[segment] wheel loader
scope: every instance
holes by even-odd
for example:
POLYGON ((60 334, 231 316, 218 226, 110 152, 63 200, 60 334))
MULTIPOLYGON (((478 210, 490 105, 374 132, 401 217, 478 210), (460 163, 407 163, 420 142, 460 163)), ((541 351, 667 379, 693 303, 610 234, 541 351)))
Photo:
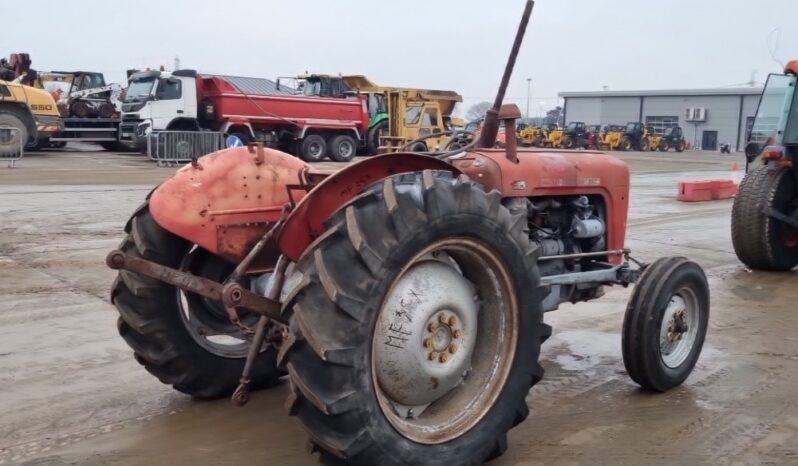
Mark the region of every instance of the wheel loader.
POLYGON ((625 126, 615 125, 603 125, 599 132, 597 140, 598 142, 597 149, 602 150, 618 150, 625 133, 625 126))
POLYGON ((13 131, 4 131, 0 133, 0 155, 9 154, 15 154, 24 149, 35 149, 50 138, 62 132, 64 127, 55 101, 49 92, 29 85, 22 84, 19 79, 20 73, 29 61, 26 54, 13 54, 10 60, 3 59, 0 63, 0 108, 0 128, 13 128, 13 131))
POLYGON ((599 299, 604 287, 637 284, 625 312, 620 353, 630 377, 647 391, 663 392, 683 383, 697 362, 707 330, 710 294, 702 268, 684 257, 669 257, 642 264, 624 247, 629 201, 630 171, 624 162, 600 152, 519 150, 515 128, 521 113, 516 105, 501 105, 534 3, 528 0, 496 98, 477 136, 466 147, 434 153, 400 152, 367 158, 328 175, 287 154, 255 144, 223 150, 192 161, 153 191, 126 224, 126 240, 106 257, 108 266, 119 271, 110 295, 119 313, 118 329, 142 366, 165 383, 197 399, 231 395, 236 405, 248 402, 251 389, 276 386, 282 378, 289 380, 287 408, 308 430, 312 447, 326 464, 377 465, 476 465, 502 455, 508 446, 507 432, 530 415, 526 399, 531 387, 543 378, 539 349, 552 332, 543 315, 562 304, 599 299), (501 122, 506 128, 504 148, 493 148, 501 122))
POLYGON ((650 139, 650 148, 652 151, 656 149, 662 152, 667 152, 671 147, 677 152, 682 152, 685 150, 686 144, 681 127, 675 126, 666 128, 663 134, 650 139))
POLYGON ((747 162, 747 173, 741 183, 732 207, 731 230, 733 246, 737 256, 744 264, 752 269, 773 271, 786 271, 795 268, 798 263, 798 163, 798 96, 795 90, 798 79, 798 60, 792 60, 786 64, 783 74, 773 74, 769 75, 760 100, 745 151, 747 162))

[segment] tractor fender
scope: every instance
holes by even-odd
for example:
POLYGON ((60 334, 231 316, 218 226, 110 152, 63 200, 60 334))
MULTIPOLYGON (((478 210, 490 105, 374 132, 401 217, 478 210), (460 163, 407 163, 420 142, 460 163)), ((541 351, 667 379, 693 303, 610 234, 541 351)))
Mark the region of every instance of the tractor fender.
POLYGON ((326 231, 325 221, 341 207, 375 183, 390 176, 427 170, 446 170, 458 175, 462 172, 452 165, 438 158, 414 153, 393 153, 371 157, 346 167, 323 180, 301 199, 287 218, 277 238, 279 251, 293 261, 297 261, 312 242, 326 231))
POLYGON ((289 192, 289 185, 302 184, 303 174, 311 168, 300 160, 286 153, 260 146, 248 146, 224 149, 199 158, 196 164, 187 164, 153 191, 149 200, 150 211, 158 224, 166 230, 234 263, 240 262, 259 239, 283 217, 286 205, 301 198, 305 194, 302 190, 289 192))

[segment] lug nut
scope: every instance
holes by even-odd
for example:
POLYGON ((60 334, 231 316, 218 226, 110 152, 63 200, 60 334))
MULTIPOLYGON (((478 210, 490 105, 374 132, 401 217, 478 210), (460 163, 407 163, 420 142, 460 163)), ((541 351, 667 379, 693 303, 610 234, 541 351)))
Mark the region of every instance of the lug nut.
POLYGON ((448 325, 454 327, 452 326, 456 325, 457 321, 456 317, 453 315, 449 317, 448 321, 448 325))
POLYGON ((454 338, 458 338, 458 339, 462 337, 462 331, 458 329, 459 330, 454 330, 453 335, 454 338))
POLYGON ((428 331, 431 332, 435 332, 436 329, 437 331, 438 326, 437 322, 430 322, 427 328, 428 331))
POLYGON ((448 355, 446 352, 442 352, 439 356, 439 362, 441 363, 445 363, 448 359, 448 355))
POLYGON ((433 351, 429 353, 428 358, 429 360, 433 360, 437 358, 438 358, 438 353, 434 351, 433 351))
POLYGON ((428 349, 432 348, 433 347, 433 343, 431 338, 425 338, 423 341, 423 346, 428 349))
POLYGON ((449 345, 448 349, 449 353, 453 354, 457 352, 458 348, 456 344, 453 343, 449 345))
POLYGON ((446 323, 447 321, 446 315, 444 313, 440 313, 442 314, 439 314, 438 319, 440 323, 446 323))

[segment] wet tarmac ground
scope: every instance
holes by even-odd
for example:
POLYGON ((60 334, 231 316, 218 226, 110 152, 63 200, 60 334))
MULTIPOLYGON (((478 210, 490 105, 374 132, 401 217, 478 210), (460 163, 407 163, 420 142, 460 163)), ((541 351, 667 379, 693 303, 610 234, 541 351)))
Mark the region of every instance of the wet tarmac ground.
MULTIPOLYGON (((287 385, 256 393, 247 408, 234 408, 228 400, 197 402, 170 389, 145 372, 116 332, 116 312, 107 299, 114 272, 104 266, 105 254, 121 242, 124 222, 154 185, 175 170, 155 167, 138 156, 83 152, 27 155, 15 169, 0 169, 0 464, 68 465, 311 465, 318 460, 306 452, 306 436, 298 421, 288 416, 283 406, 287 385)), ((632 203, 628 242, 636 257, 647 261, 663 255, 685 255, 705 267, 713 294, 708 339, 698 366, 684 386, 659 396, 641 392, 626 376, 621 358, 620 327, 629 291, 618 287, 596 302, 563 307, 545 317, 555 330, 542 355, 546 376, 529 394, 530 418, 510 432, 508 452, 494 466, 551 464, 798 464, 798 305, 798 272, 775 274, 746 271, 733 255, 729 230, 730 200, 685 204, 675 200, 678 179, 729 176, 733 163, 742 161, 742 155, 652 153, 622 155, 632 166, 632 203)), ((323 167, 332 171, 340 164, 326 163, 323 167)))

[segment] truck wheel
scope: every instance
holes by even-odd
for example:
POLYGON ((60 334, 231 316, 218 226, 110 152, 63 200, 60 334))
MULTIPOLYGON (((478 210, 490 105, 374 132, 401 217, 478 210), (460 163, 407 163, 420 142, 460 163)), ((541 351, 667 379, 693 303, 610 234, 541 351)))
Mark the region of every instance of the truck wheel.
MULTIPOLYGON (((114 283, 111 294, 112 301, 119 311, 118 331, 134 352, 135 359, 163 383, 172 385, 175 389, 198 398, 218 398, 232 393, 238 385, 247 352, 248 340, 227 318, 221 303, 179 290, 169 284, 127 271, 121 271, 114 283)), ((125 253, 221 281, 232 271, 233 266, 220 258, 164 230, 153 219, 145 202, 133 216, 126 226, 127 237, 120 248, 125 253)), ((268 345, 256 359, 253 381, 259 387, 274 385, 281 374, 276 365, 276 349, 268 345)), ((253 326, 258 316, 243 313, 242 320, 253 326)))
POLYGON ((374 155, 378 154, 381 143, 381 137, 387 133, 388 129, 388 121, 384 120, 376 125, 369 129, 367 135, 367 149, 369 155, 374 155))
POLYGON ((646 390, 662 392, 682 384, 692 371, 699 357, 706 335, 710 306, 709 290, 705 274, 699 265, 682 257, 660 258, 646 269, 635 288, 624 316, 622 339, 622 352, 625 367, 631 378, 646 390))
POLYGON ((5 112, 0 112, 0 129, 4 126, 18 129, 15 131, 4 131, 0 130, 0 155, 15 155, 19 153, 28 140, 28 131, 26 126, 22 120, 14 114, 5 112))
POLYGON ((303 138, 299 146, 299 154, 301 159, 307 162, 317 162, 322 160, 325 156, 327 152, 327 145, 325 139, 321 135, 315 134, 310 134, 303 138))
POLYGON ((732 241, 736 255, 747 266, 754 269, 777 271, 787 271, 798 265, 798 231, 766 214, 765 209, 772 208, 779 212, 789 215, 798 209, 798 185, 790 169, 781 168, 773 173, 764 164, 749 172, 742 181, 732 207, 732 241))
POLYGON ((423 142, 416 142, 408 148, 409 153, 410 152, 426 152, 429 150, 428 149, 427 145, 423 142))
POLYGON ((336 135, 331 139, 328 151, 331 159, 338 162, 346 162, 350 161, 355 157, 357 150, 357 144, 355 140, 351 135, 336 135))
POLYGON ((386 178, 340 209, 330 221, 328 231, 308 248, 297 265, 304 278, 289 296, 286 308, 291 314, 291 335, 281 351, 281 361, 286 364, 293 390, 288 403, 290 413, 300 418, 325 462, 348 461, 353 464, 428 465, 478 464, 502 454, 506 447, 506 432, 529 415, 525 397, 544 372, 538 362, 541 342, 550 335, 550 328, 542 322, 540 278, 536 261, 538 253, 526 236, 526 218, 514 216, 501 204, 499 192, 486 193, 464 175, 454 180, 449 172, 425 172, 386 178))
POLYGON ((661 152, 667 152, 669 148, 668 142, 663 140, 663 141, 660 142, 657 149, 661 152))

